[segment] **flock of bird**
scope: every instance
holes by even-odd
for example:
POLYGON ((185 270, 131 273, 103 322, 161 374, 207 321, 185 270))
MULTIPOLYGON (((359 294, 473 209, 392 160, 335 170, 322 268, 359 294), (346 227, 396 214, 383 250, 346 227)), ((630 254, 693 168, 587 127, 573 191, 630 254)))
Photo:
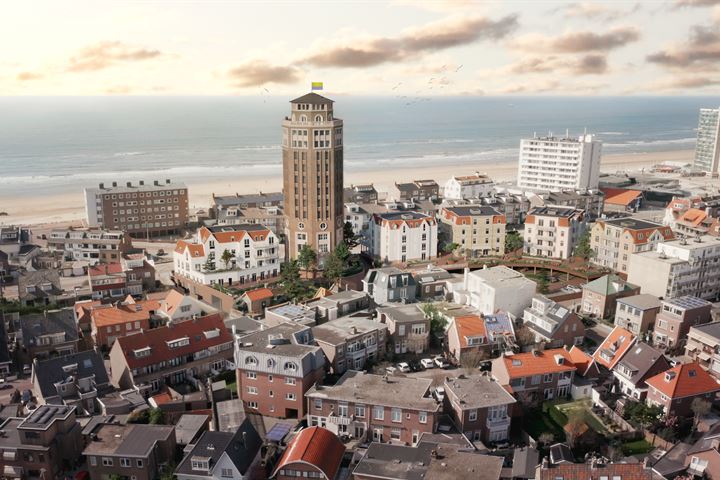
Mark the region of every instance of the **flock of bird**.
MULTIPOLYGON (((397 95, 394 97, 405 101, 405 106, 410 106, 417 103, 425 101, 430 101, 432 97, 425 96, 421 96, 424 90, 420 89, 415 91, 415 96, 401 95, 397 95)), ((426 90, 432 90, 436 87, 438 91, 451 83, 447 76, 442 76, 440 77, 432 77, 428 79, 426 90)), ((440 74, 446 74, 448 65, 443 65, 438 72, 440 74)), ((403 83, 399 82, 390 89, 395 92, 403 83)), ((455 68, 453 73, 458 73, 463 66, 462 64, 455 68)))

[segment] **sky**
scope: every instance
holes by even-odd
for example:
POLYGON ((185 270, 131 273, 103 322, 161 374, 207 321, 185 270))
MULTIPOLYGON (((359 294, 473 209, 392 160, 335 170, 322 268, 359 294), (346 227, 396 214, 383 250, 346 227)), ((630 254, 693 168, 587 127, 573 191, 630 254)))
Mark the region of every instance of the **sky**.
POLYGON ((0 8, 0 42, 4 47, 0 59, 0 95, 291 95, 308 91, 312 81, 323 81, 326 91, 338 95, 710 95, 720 94, 720 0, 668 0, 575 2, 454 0, 322 1, 108 1, 6 0, 0 8))

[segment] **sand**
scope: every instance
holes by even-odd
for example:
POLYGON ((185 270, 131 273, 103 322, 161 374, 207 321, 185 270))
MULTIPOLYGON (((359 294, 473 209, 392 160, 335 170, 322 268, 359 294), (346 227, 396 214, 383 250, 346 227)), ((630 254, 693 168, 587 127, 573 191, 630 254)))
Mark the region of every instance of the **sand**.
MULTIPOLYGON (((75 194, 51 195, 43 196, 36 193, 27 197, 4 197, 0 192, 0 212, 7 212, 8 216, 0 216, 0 225, 6 224, 35 225, 40 228, 52 226, 59 227, 69 224, 80 225, 85 216, 83 195, 80 191, 75 194)), ((395 182, 417 179, 434 179, 442 186, 451 175, 464 175, 479 171, 488 175, 498 182, 515 180, 517 170, 517 162, 503 162, 494 164, 480 164, 476 167, 470 164, 455 165, 449 164, 413 168, 393 169, 384 169, 372 172, 345 172, 345 184, 373 183, 379 191, 386 191, 395 182)), ((273 177, 247 176, 235 180, 209 183, 188 183, 191 209, 207 208, 210 204, 213 192, 219 195, 278 191, 282 188, 282 180, 280 176, 273 177)), ((601 167, 602 172, 635 171, 666 162, 691 162, 694 154, 693 149, 667 152, 652 152, 603 156, 601 167)))

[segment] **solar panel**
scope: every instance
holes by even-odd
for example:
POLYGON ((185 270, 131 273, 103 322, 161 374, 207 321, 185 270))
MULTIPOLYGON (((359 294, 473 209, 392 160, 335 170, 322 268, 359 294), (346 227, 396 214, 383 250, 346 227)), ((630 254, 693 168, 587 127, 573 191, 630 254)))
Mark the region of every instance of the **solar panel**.
POLYGON ((273 425, 266 435, 266 439, 270 441, 277 442, 281 442, 285 436, 289 433, 292 428, 292 425, 288 423, 277 423, 273 425))

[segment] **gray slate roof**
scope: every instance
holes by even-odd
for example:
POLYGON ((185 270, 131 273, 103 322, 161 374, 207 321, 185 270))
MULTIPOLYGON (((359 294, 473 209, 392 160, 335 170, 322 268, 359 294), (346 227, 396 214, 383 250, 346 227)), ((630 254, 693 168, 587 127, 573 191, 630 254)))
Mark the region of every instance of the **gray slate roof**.
POLYGON ((64 371, 62 368, 70 365, 77 364, 77 371, 73 375, 79 378, 95 377, 95 383, 98 385, 109 384, 109 378, 101 355, 93 350, 89 350, 78 353, 41 361, 34 359, 33 364, 33 374, 37 380, 41 392, 44 398, 57 395, 57 391, 54 384, 67 378, 69 374, 64 371))
POLYGON ((24 347, 35 347, 35 337, 43 335, 63 333, 65 334, 64 342, 78 341, 78 332, 74 316, 74 312, 72 308, 68 308, 60 310, 48 311, 38 314, 31 314, 20 317, 20 322, 24 347))

